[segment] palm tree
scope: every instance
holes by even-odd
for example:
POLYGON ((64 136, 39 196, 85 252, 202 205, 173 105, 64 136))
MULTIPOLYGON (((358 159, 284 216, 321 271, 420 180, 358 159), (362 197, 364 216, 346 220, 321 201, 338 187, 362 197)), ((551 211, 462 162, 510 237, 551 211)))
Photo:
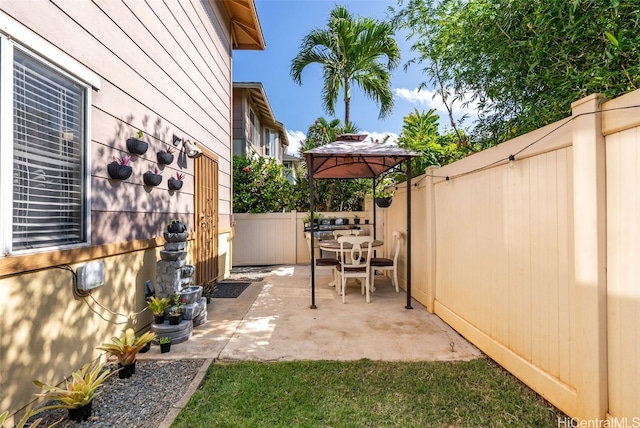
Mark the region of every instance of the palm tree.
POLYGON ((302 71, 308 64, 317 63, 323 66, 324 87, 322 93, 323 107, 327 113, 334 115, 339 91, 344 90, 345 114, 344 122, 347 127, 350 122, 350 106, 352 82, 359 86, 366 96, 380 104, 380 119, 391 113, 393 106, 393 96, 391 90, 391 72, 398 66, 400 59, 400 50, 394 38, 395 30, 391 24, 370 18, 353 17, 344 6, 338 5, 331 11, 327 29, 315 29, 303 38, 298 55, 292 60, 291 73, 293 80, 300 85, 302 71), (381 61, 386 56, 386 65, 381 61))

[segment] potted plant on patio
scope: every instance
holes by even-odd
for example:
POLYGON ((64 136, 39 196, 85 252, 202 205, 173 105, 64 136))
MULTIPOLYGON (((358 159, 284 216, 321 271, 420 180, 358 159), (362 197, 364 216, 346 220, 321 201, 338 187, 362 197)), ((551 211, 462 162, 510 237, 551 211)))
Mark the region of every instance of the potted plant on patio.
POLYGON ((122 338, 112 337, 112 343, 104 343, 96 349, 104 350, 118 359, 118 363, 121 368, 119 371, 119 377, 122 379, 132 376, 135 372, 135 366, 137 353, 156 337, 156 334, 150 331, 145 332, 137 338, 133 329, 129 327, 122 338))
POLYGON ((154 321, 156 324, 160 324, 164 323, 165 319, 165 312, 170 307, 171 301, 168 297, 162 298, 151 296, 148 302, 148 307, 154 315, 154 321))
POLYGON ((107 379, 115 373, 107 369, 103 370, 105 364, 94 362, 85 364, 81 369, 73 373, 71 377, 65 381, 65 387, 59 387, 45 384, 37 380, 32 380, 35 385, 46 390, 46 392, 34 395, 61 402, 59 404, 55 404, 39 408, 37 411, 40 412, 51 409, 56 409, 61 408, 68 409, 70 420, 78 422, 85 421, 92 415, 92 401, 100 392, 97 391, 104 383, 107 379))
POLYGON ((354 224, 358 225, 359 223, 360 225, 360 219, 359 215, 355 214, 353 216, 354 224))
POLYGON ((395 180, 388 176, 382 179, 377 183, 374 194, 374 200, 377 206, 383 208, 390 207, 392 200, 392 198, 395 194, 395 180))
POLYGON ((181 298, 180 294, 176 293, 174 297, 174 304, 171 308, 169 314, 169 321, 170 325, 179 325, 182 320, 182 308, 186 302, 186 298, 181 298))
POLYGON ((165 353, 170 352, 171 345, 172 341, 172 338, 168 336, 162 336, 164 337, 160 337, 159 341, 160 349, 161 353, 165 353))

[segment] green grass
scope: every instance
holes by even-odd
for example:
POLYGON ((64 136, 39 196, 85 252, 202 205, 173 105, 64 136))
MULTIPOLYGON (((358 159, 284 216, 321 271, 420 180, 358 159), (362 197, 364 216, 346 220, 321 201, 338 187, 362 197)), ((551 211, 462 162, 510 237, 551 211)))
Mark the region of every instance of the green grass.
POLYGON ((564 415, 488 358, 465 362, 383 362, 364 360, 349 362, 336 362, 332 361, 259 363, 255 362, 215 363, 210 368, 204 382, 175 420, 171 427, 288 427, 551 427, 558 427, 558 418, 564 415))

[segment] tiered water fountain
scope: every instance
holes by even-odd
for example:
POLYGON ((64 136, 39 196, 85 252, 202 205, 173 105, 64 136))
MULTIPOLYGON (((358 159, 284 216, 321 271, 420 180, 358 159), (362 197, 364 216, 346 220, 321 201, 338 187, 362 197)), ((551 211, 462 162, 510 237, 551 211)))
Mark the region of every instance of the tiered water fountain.
MULTIPOLYGON (((175 326, 166 321, 162 324, 152 324, 151 328, 159 337, 167 336, 172 338, 172 343, 179 343, 187 340, 191 337, 193 328, 203 324, 207 319, 207 309, 206 298, 202 296, 203 287, 192 284, 195 271, 195 266, 186 264, 187 250, 187 239, 188 235, 184 223, 174 220, 169 225, 164 235, 166 241, 164 249, 160 251, 161 260, 156 263, 156 276, 155 293, 156 297, 167 297, 173 301, 176 293, 184 304, 182 308, 182 320, 175 326)), ((167 311, 166 317, 168 321, 168 314, 174 309, 173 305, 167 311)))

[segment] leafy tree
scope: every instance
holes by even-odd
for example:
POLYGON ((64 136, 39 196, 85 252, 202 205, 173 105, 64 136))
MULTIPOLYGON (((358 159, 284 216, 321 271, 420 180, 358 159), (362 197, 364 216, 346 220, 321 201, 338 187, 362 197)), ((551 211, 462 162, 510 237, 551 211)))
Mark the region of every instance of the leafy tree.
POLYGON ((394 38, 394 27, 389 23, 369 18, 355 17, 343 6, 338 5, 331 12, 326 29, 315 29, 302 39, 298 55, 291 62, 291 76, 296 83, 301 84, 302 72, 304 68, 311 64, 317 63, 322 65, 323 69, 324 86, 322 96, 325 111, 333 115, 340 90, 344 91, 345 115, 344 124, 349 125, 350 118, 351 84, 356 84, 361 88, 366 96, 380 104, 380 118, 387 116, 393 109, 393 95, 391 89, 391 73, 400 62, 400 50, 394 38), (380 61, 386 57, 386 65, 380 61))
MULTIPOLYGON (((403 118, 403 127, 398 139, 398 146, 419 153, 421 156, 412 160, 412 175, 421 175, 428 166, 437 165, 441 166, 459 160, 474 151, 466 144, 461 144, 460 133, 453 132, 443 136, 439 132, 439 117, 433 108, 425 113, 416 110, 403 118)), ((467 141, 464 137, 461 141, 467 141)))
POLYGON ((465 98, 479 102, 479 117, 473 136, 484 147, 496 144, 570 115, 572 102, 593 93, 602 93, 609 98, 637 89, 640 85, 640 9, 637 2, 613 0, 549 0, 543 1, 511 0, 399 0, 394 22, 407 29, 414 40, 413 49, 418 55, 406 65, 421 64, 430 81, 422 83, 438 87, 446 102, 465 98))
POLYGON ((290 211, 295 208, 290 197, 291 191, 291 185, 284 175, 284 167, 271 158, 267 159, 260 157, 253 159, 240 156, 233 156, 233 206, 234 212, 241 213, 247 212, 252 213, 260 213, 290 211))

